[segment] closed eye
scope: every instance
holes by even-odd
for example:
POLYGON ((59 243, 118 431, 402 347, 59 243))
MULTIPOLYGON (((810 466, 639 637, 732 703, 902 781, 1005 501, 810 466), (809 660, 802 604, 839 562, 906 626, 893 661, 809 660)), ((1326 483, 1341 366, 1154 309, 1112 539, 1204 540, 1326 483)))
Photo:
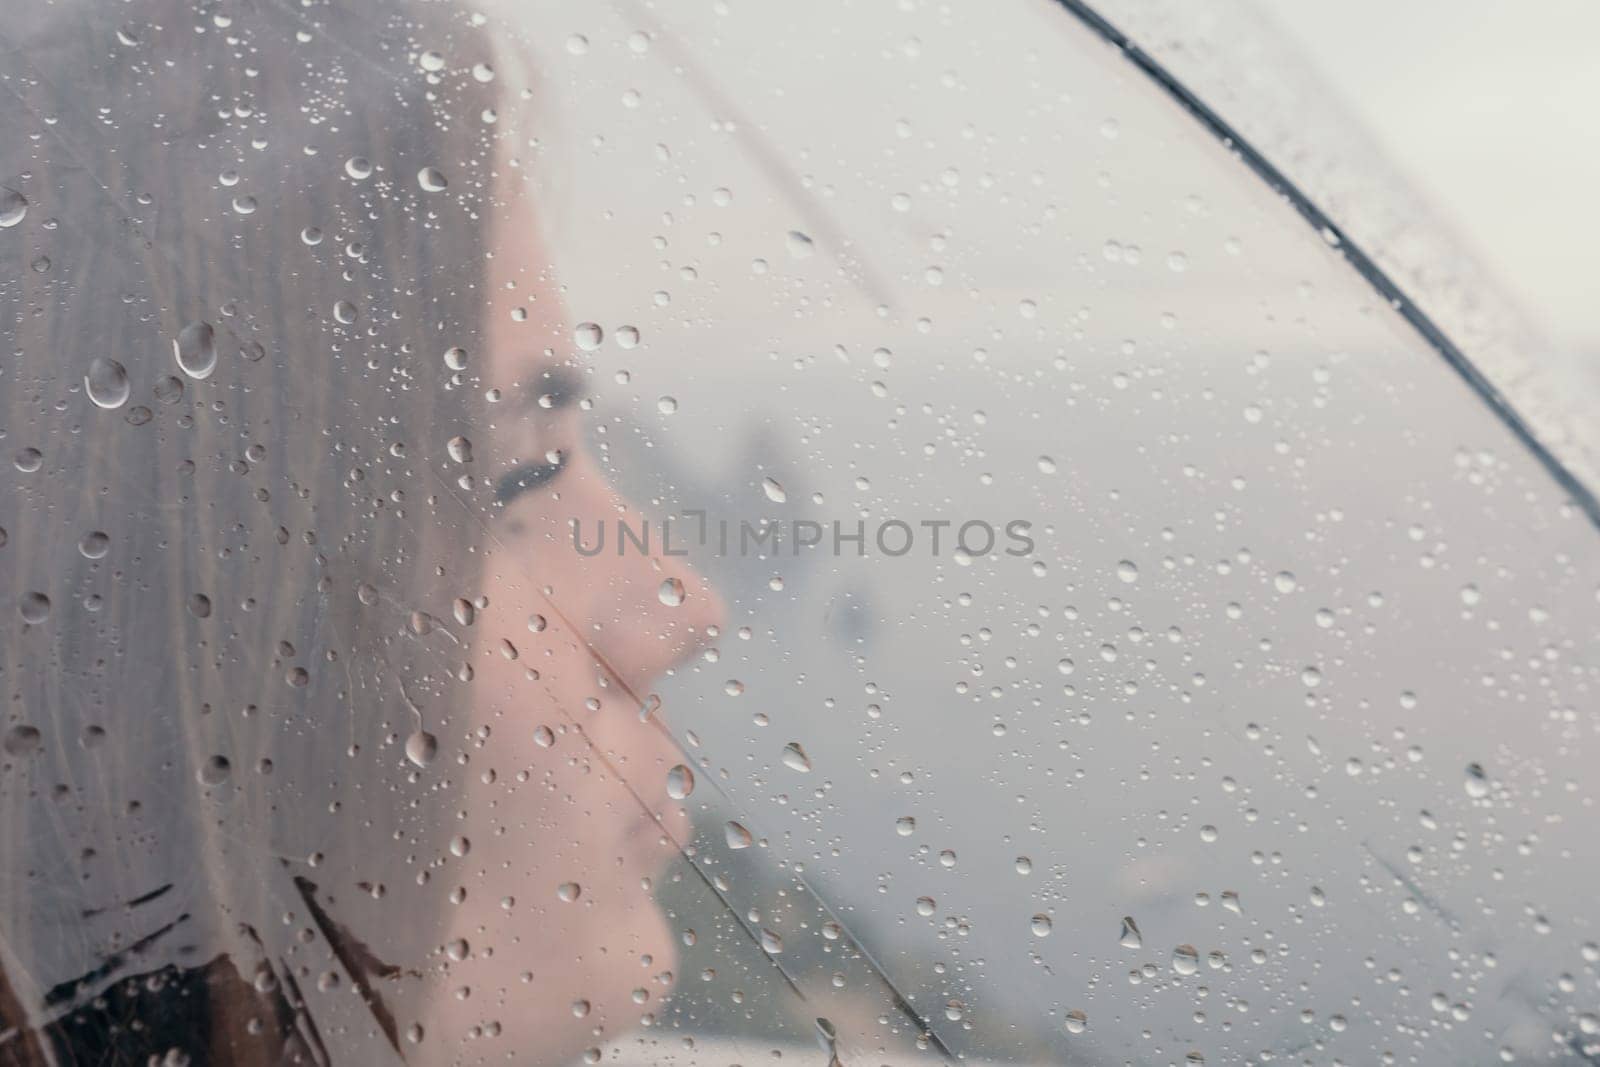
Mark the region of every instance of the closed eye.
POLYGON ((512 469, 500 478, 496 485, 495 500, 505 506, 525 492, 542 487, 550 482, 561 472, 565 465, 565 453, 553 453, 557 458, 553 460, 525 464, 512 469))

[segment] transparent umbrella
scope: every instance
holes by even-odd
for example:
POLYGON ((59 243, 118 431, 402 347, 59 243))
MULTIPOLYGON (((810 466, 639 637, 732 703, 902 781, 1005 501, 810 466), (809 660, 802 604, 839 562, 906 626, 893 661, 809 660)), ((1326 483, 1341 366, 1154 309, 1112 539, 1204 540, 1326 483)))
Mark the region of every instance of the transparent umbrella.
POLYGON ((0 570, 13 613, 1 645, 0 1063, 747 1063, 779 1057, 858 1063, 1586 1062, 1597 1053, 1592 642, 1600 601, 1595 498, 1433 320, 1269 159, 1096 10, 1078 3, 748 5, 140 2, 22 7, 6 17, 0 217, 4 315, 0 570))

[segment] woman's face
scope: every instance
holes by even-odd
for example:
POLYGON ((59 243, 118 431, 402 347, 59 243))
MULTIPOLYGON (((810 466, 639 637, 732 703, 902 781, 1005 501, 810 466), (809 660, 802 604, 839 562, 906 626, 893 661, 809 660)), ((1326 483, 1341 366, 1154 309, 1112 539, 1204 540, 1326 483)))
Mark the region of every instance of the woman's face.
POLYGON ((680 559, 615 549, 615 522, 640 520, 584 446, 582 422, 589 380, 578 367, 554 363, 533 328, 515 329, 492 311, 485 379, 503 393, 493 421, 473 434, 480 476, 495 480, 498 502, 481 543, 481 605, 471 628, 471 727, 482 746, 470 765, 461 827, 480 878, 450 915, 446 950, 452 961, 430 996, 428 1045, 442 1058, 454 1054, 457 1039, 483 1033, 487 1052, 560 1061, 633 1030, 671 988, 676 955, 674 933, 653 900, 655 880, 690 832, 688 813, 667 794, 668 771, 685 760, 665 728, 653 685, 716 635, 724 609, 711 588, 680 559), (586 545, 602 522, 609 529, 605 552, 585 557, 574 548, 573 522, 581 522, 586 545), (683 594, 663 597, 664 584, 683 594))

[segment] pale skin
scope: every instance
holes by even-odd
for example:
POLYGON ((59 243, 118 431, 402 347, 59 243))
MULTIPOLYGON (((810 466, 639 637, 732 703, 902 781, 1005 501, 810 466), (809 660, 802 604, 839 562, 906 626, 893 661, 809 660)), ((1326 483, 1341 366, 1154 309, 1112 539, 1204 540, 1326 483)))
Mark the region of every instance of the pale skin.
POLYGON ((653 901, 653 881, 691 832, 687 813, 667 793, 668 770, 689 760, 672 740, 650 695, 656 679, 715 639, 725 609, 714 592, 682 559, 611 550, 589 559, 574 551, 571 524, 639 518, 583 444, 578 399, 594 386, 578 364, 568 363, 565 403, 552 390, 548 349, 571 352, 570 332, 546 279, 534 194, 504 160, 494 233, 485 343, 475 368, 484 384, 503 390, 494 423, 475 434, 487 478, 560 452, 560 472, 497 508, 481 541, 481 595, 488 600, 472 627, 470 733, 489 732, 466 774, 461 830, 472 839, 466 900, 449 911, 446 945, 460 938, 448 967, 430 969, 422 1018, 429 1037, 407 1056, 413 1062, 449 1062, 465 1057, 521 1063, 563 1062, 638 1028, 642 1017, 658 1010, 674 979, 677 935, 653 901), (681 581, 685 597, 676 607, 664 604, 658 590, 669 580, 681 581), (510 314, 518 306, 529 310, 523 322, 510 314))

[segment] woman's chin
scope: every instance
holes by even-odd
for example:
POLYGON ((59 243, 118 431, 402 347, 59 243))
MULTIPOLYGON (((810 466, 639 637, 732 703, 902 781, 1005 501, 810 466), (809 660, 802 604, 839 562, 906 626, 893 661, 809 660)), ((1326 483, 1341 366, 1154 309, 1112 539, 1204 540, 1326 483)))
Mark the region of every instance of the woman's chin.
POLYGON ((671 989, 677 961, 677 946, 666 918, 651 902, 638 902, 628 907, 599 908, 578 923, 545 925, 539 938, 520 937, 517 942, 454 966, 435 994, 427 1028, 434 1057, 442 1063, 483 1054, 490 1061, 513 1053, 513 1062, 546 1065, 573 1063, 589 1050, 628 1038, 648 1015, 658 1014, 671 989))

